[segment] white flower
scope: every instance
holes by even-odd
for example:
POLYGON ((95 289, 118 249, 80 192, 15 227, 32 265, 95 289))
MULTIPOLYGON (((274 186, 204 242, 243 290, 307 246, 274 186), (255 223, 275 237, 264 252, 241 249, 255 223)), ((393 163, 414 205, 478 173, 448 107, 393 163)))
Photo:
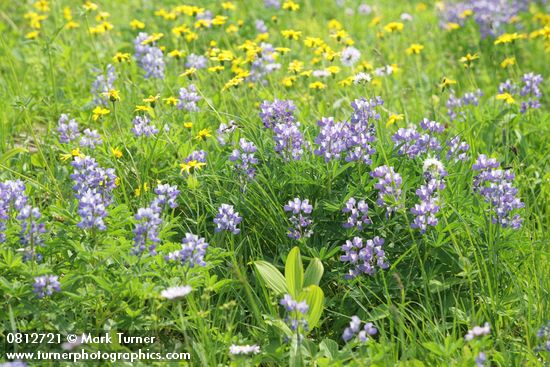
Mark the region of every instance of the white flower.
POLYGON ((243 345, 241 346, 233 344, 234 345, 231 345, 229 349, 229 353, 233 355, 241 355, 256 354, 260 353, 260 347, 257 345, 243 345))
POLYGON ((367 73, 361 72, 354 76, 354 84, 367 83, 371 81, 372 79, 371 75, 367 73))
POLYGON ((401 20, 404 21, 412 21, 413 19, 412 15, 411 15, 407 13, 402 13, 400 17, 401 20))
POLYGON ((423 163, 423 170, 424 172, 431 171, 441 172, 445 170, 445 169, 442 163, 438 160, 434 158, 427 158, 423 163))
POLYGON ((166 289, 161 292, 161 296, 162 298, 171 299, 175 299, 180 297, 184 297, 189 294, 192 290, 192 286, 186 285, 184 286, 171 287, 166 289))
POLYGON ((315 77, 322 78, 331 76, 331 75, 330 71, 324 70, 314 70, 312 73, 313 77, 315 77))
POLYGON ((361 56, 361 54, 359 50, 353 47, 347 47, 342 51, 341 56, 341 61, 344 66, 346 66, 350 67, 357 63, 359 60, 361 56))

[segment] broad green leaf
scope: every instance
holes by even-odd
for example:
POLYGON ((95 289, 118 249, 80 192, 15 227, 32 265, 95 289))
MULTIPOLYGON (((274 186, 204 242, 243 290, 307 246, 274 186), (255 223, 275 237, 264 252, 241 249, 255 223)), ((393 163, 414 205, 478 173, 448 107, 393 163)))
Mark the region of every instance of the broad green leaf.
POLYGON ((44 168, 46 165, 46 163, 43 158, 39 153, 36 153, 31 155, 31 162, 33 166, 40 168, 44 168))
POLYGON ((323 275, 324 269, 322 262, 317 258, 313 258, 310 262, 305 272, 304 277, 304 281, 303 286, 306 287, 310 285, 318 285, 323 275))
POLYGON ((319 348, 321 352, 322 352, 325 357, 327 357, 331 359, 336 359, 338 352, 338 343, 331 339, 325 339, 320 343, 319 348))
POLYGON ((266 284, 266 286, 278 294, 289 293, 288 288, 285 279, 281 273, 276 267, 269 263, 265 261, 255 261, 254 264, 258 272, 263 280, 266 284))
POLYGON ((303 266, 301 258, 300 251, 298 247, 294 247, 290 252, 287 258, 285 266, 285 274, 286 282, 290 295, 295 299, 301 291, 303 286, 304 280, 303 266))
POLYGON ((298 298, 299 302, 305 300, 309 307, 307 318, 308 325, 311 330, 317 325, 322 314, 324 307, 324 294, 321 288, 315 285, 311 285, 304 289, 300 294, 298 298))

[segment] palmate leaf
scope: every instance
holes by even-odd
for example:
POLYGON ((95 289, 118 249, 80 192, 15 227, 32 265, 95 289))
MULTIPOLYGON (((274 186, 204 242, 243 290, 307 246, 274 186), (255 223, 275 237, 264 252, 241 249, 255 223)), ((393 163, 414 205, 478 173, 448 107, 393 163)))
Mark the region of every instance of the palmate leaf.
POLYGON ((289 292, 285 279, 281 273, 276 267, 269 263, 265 261, 255 261, 254 264, 260 276, 265 283, 268 288, 269 288, 277 294, 284 294, 289 292))
POLYGON ((285 274, 286 282, 290 295, 295 299, 301 291, 304 283, 304 277, 303 264, 301 258, 300 251, 298 247, 294 247, 289 254, 286 261, 285 268, 285 274))

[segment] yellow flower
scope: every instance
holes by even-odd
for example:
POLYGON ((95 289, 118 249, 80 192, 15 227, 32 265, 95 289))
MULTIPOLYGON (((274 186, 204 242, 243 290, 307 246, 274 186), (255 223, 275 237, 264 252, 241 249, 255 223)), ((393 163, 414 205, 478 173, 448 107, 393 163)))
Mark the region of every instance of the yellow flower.
POLYGON ((178 100, 178 99, 172 96, 165 98, 162 100, 166 103, 164 104, 175 106, 177 104, 178 100))
POLYGON ((43 12, 47 12, 50 10, 49 5, 49 1, 45 0, 38 0, 34 5, 34 7, 38 10, 43 12))
POLYGON ((285 39, 296 40, 297 40, 301 37, 302 33, 301 31, 297 31, 289 29, 290 30, 282 30, 281 33, 285 39))
POLYGON ((414 43, 406 49, 406 54, 409 55, 416 54, 420 54, 424 47, 423 45, 414 43))
POLYGON ((115 102, 120 100, 120 95, 118 90, 112 89, 105 93, 105 94, 109 99, 111 102, 115 102))
POLYGON ((416 5, 416 9, 419 13, 420 12, 427 10, 427 5, 425 3, 421 2, 416 5))
POLYGON ((28 32, 25 36, 26 39, 35 39, 39 36, 40 32, 38 31, 30 31, 32 32, 28 32))
POLYGON ((303 71, 298 75, 307 77, 311 76, 311 75, 313 71, 311 70, 305 70, 303 71))
POLYGON ((233 33, 237 33, 239 28, 236 25, 233 24, 229 25, 226 29, 226 33, 230 34, 233 33))
POLYGON ((80 27, 79 23, 78 23, 74 21, 70 21, 65 24, 65 28, 70 29, 75 29, 80 27))
POLYGON ((509 33, 504 33, 497 38, 494 43, 496 45, 500 44, 511 43, 519 39, 523 39, 527 38, 527 34, 509 33))
POLYGON ((177 26, 173 28, 172 27, 172 32, 176 37, 180 37, 181 35, 189 32, 189 29, 187 25, 183 24, 184 25, 177 26))
POLYGON ((194 27, 196 29, 204 28, 208 28, 210 25, 210 20, 204 19, 199 19, 199 20, 195 22, 194 27))
POLYGON ((386 124, 386 127, 389 127, 395 123, 395 122, 400 121, 404 119, 404 115, 402 114, 390 114, 390 115, 386 124))
POLYGON ((228 18, 227 16, 218 15, 212 19, 212 24, 215 25, 219 26, 225 24, 228 18))
POLYGON ((149 97, 143 99, 143 102, 151 104, 153 107, 157 101, 160 97, 159 95, 153 96, 154 95, 150 95, 149 97))
POLYGON ((332 65, 334 66, 330 66, 325 69, 327 71, 332 75, 334 75, 340 72, 341 70, 342 69, 338 66, 332 65))
POLYGON ((473 54, 468 53, 467 55, 460 58, 459 61, 463 64, 465 68, 468 68, 472 66, 474 61, 478 59, 479 59, 479 55, 476 53, 472 55, 473 54))
POLYGON ((291 0, 287 0, 289 1, 285 1, 282 5, 282 9, 284 10, 295 11, 299 10, 300 7, 299 4, 298 4, 291 0))
POLYGON ((279 53, 283 55, 291 51, 291 49, 286 47, 276 47, 275 50, 276 51, 279 53))
POLYGON ((360 69, 363 70, 367 71, 368 70, 373 70, 374 68, 374 67, 371 63, 367 61, 363 61, 359 66, 360 69))
POLYGON ((117 63, 120 63, 126 61, 126 62, 130 62, 130 55, 129 53, 125 53, 117 52, 113 58, 113 61, 117 63))
POLYGON ((382 17, 380 16, 375 16, 371 21, 369 24, 370 27, 373 27, 381 23, 382 17))
POLYGON ((110 113, 110 110, 107 109, 100 106, 98 106, 92 111, 93 113, 92 118, 95 122, 96 121, 103 116, 104 116, 110 113))
POLYGON ((221 5, 223 9, 228 10, 235 10, 236 8, 236 7, 233 2, 228 1, 227 2, 223 2, 221 5))
POLYGON ((161 39, 164 35, 163 33, 154 33, 140 43, 143 45, 147 45, 155 42, 161 39))
POLYGON ((441 89, 445 89, 447 86, 452 85, 458 83, 455 80, 449 79, 445 77, 443 77, 439 86, 441 89))
POLYGON ((185 127, 183 128, 192 129, 193 125, 193 123, 191 122, 186 122, 182 125, 185 127))
POLYGON ((460 18, 464 19, 468 17, 473 15, 473 11, 469 9, 464 10, 460 15, 459 13, 459 16, 460 18))
POLYGON ((117 159, 121 158, 123 156, 123 152, 117 147, 113 147, 115 148, 111 148, 111 152, 113 156, 117 159))
POLYGON ((185 53, 181 51, 176 49, 177 50, 170 51, 168 54, 168 56, 179 59, 180 58, 183 56, 184 56, 185 53))
POLYGON ((327 25, 330 30, 340 30, 343 28, 341 23, 338 20, 334 19, 330 19, 327 25))
POLYGON ((178 76, 183 77, 187 76, 189 77, 196 73, 197 69, 193 67, 186 69, 183 73, 178 76))
POLYGON ((84 157, 84 154, 81 153, 78 147, 74 149, 72 149, 69 153, 61 154, 60 156, 63 161, 65 161, 73 157, 84 157))
POLYGON ((309 88, 312 89, 321 90, 326 88, 326 85, 323 83, 319 81, 317 81, 309 84, 309 88))
POLYGON ((218 65, 217 66, 209 67, 207 70, 210 72, 219 72, 224 70, 225 68, 224 66, 218 65))
POLYGON ((134 111, 135 112, 145 112, 149 113, 153 110, 151 106, 141 105, 137 105, 134 111))
POLYGON ((351 86, 353 84, 354 78, 353 76, 350 76, 338 82, 339 85, 343 87, 351 86))
POLYGON ((515 102, 515 101, 511 94, 507 93, 500 93, 502 94, 498 94, 496 97, 497 100, 503 100, 508 104, 514 104, 515 102))
POLYGON ((391 22, 384 26, 384 30, 388 33, 390 33, 398 31, 402 31, 404 27, 404 24, 400 22, 391 22))
POLYGON ((235 77, 231 79, 223 86, 222 91, 224 91, 232 87, 235 87, 241 84, 244 80, 244 78, 240 77, 235 77))
POLYGON ((193 171, 198 170, 200 169, 206 165, 206 163, 195 161, 197 160, 192 160, 188 162, 184 162, 180 164, 181 172, 182 175, 184 172, 188 174, 195 172, 193 171))
POLYGON ((515 57, 509 57, 505 59, 500 63, 501 68, 508 68, 506 67, 511 66, 516 64, 516 60, 515 57))
POLYGON ((458 23, 452 22, 450 22, 445 25, 445 29, 448 31, 452 31, 460 28, 460 25, 458 23))
POLYGON ((296 76, 291 76, 283 78, 281 82, 283 86, 287 87, 291 87, 293 85, 297 78, 296 76))
POLYGON ((83 8, 87 11, 93 11, 97 10, 98 7, 97 4, 94 3, 90 1, 86 1, 83 5, 83 8))
POLYGON ((289 72, 298 73, 303 69, 304 63, 301 61, 297 60, 293 60, 293 61, 289 63, 288 70, 289 72))
POLYGON ((310 37, 306 37, 304 40, 304 45, 307 47, 313 48, 314 47, 318 47, 324 44, 324 42, 322 39, 318 38, 310 37))
POLYGON ((206 128, 201 130, 200 130, 195 138, 195 139, 203 141, 212 136, 211 131, 210 129, 206 128))
POLYGON ((191 42, 197 39, 198 39, 198 34, 194 32, 190 31, 189 31, 185 37, 186 41, 191 42))
POLYGON ((110 17, 110 13, 106 12, 101 12, 96 15, 95 20, 98 22, 104 21, 108 18, 110 17))

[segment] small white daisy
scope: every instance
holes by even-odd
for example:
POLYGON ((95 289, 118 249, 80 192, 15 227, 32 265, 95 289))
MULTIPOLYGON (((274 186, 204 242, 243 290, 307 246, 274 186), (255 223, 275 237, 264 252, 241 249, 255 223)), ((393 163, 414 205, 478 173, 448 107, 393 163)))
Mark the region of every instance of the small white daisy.
POLYGON ((161 292, 161 297, 163 298, 170 299, 174 299, 182 297, 184 297, 189 294, 192 290, 192 287, 188 285, 184 285, 186 286, 181 286, 171 287, 166 289, 161 292))

